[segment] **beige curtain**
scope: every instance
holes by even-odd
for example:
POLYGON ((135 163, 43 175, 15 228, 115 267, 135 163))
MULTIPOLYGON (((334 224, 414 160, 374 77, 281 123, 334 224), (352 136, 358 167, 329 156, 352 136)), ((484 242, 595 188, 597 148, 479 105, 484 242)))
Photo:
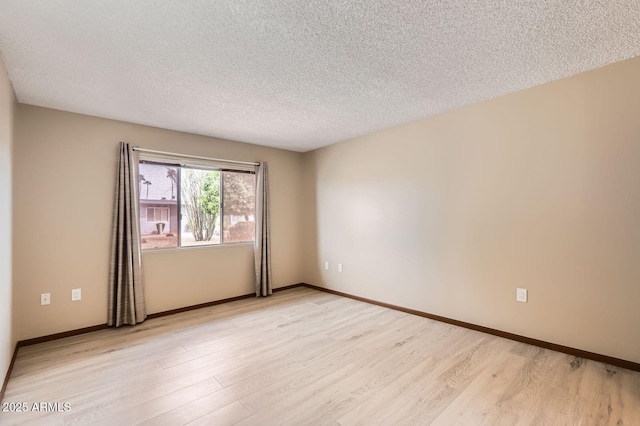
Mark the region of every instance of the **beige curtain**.
POLYGON ((268 167, 266 162, 261 162, 256 169, 256 234, 254 248, 256 279, 256 297, 272 295, 271 263, 270 242, 269 192, 268 175, 268 167))
POLYGON ((115 203, 112 232, 109 288, 108 325, 117 327, 124 324, 134 325, 145 320, 146 314, 143 279, 141 263, 140 231, 138 209, 138 163, 137 156, 129 144, 121 142, 120 147, 116 185, 115 203))

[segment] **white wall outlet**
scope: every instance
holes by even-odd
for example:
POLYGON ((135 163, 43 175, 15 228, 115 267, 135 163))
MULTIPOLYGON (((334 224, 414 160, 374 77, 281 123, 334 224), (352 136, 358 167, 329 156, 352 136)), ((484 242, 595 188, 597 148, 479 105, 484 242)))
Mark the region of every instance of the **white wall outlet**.
POLYGON ((324 269, 327 270, 329 269, 329 263, 330 262, 326 261, 324 263, 324 269))
POLYGON ((526 303, 528 298, 528 293, 527 289, 519 288, 517 288, 517 295, 516 299, 518 302, 522 302, 526 303))
POLYGON ((41 296, 41 305, 49 305, 51 302, 50 293, 42 293, 41 296))
POLYGON ((81 289, 72 289, 71 294, 71 300, 73 301, 77 301, 81 300, 81 289))
POLYGON ((340 262, 340 264, 338 264, 338 272, 343 272, 343 266, 340 262))

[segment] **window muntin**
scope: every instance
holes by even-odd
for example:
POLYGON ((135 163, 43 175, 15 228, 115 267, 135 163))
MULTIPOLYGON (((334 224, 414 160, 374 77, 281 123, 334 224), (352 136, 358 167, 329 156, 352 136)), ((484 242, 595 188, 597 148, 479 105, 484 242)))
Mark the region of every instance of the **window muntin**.
POLYGON ((139 167, 140 181, 140 219, 143 249, 186 247, 255 241, 255 174, 251 172, 231 170, 208 169, 200 167, 182 166, 152 162, 141 160, 139 167))

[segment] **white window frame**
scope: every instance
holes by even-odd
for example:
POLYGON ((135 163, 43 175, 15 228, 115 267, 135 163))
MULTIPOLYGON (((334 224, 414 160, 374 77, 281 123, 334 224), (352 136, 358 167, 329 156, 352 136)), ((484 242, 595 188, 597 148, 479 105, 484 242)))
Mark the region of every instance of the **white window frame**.
MULTIPOLYGON (((178 172, 177 195, 176 200, 178 212, 178 224, 177 228, 178 240, 178 244, 176 247, 164 248, 143 248, 142 251, 173 250, 177 249, 179 250, 190 249, 202 247, 220 247, 241 244, 254 244, 255 240, 224 242, 224 218, 223 209, 224 197, 223 172, 256 174, 254 166, 248 163, 236 162, 225 163, 224 160, 210 161, 204 159, 197 159, 186 161, 180 161, 167 155, 156 156, 152 154, 145 155, 140 155, 138 161, 158 165, 163 165, 169 167, 175 167, 179 169, 191 168, 198 170, 208 170, 220 172, 220 232, 220 243, 196 245, 182 245, 182 203, 180 191, 181 183, 181 171, 178 172)), ((167 217, 170 224, 170 208, 165 206, 153 207, 150 206, 145 209, 168 208, 167 217)), ((147 220, 147 223, 161 223, 166 221, 154 221, 152 222, 147 220)), ((255 223, 255 210, 253 216, 255 223)), ((140 215, 143 209, 139 209, 140 215)), ((152 200, 144 200, 149 202, 152 200)))

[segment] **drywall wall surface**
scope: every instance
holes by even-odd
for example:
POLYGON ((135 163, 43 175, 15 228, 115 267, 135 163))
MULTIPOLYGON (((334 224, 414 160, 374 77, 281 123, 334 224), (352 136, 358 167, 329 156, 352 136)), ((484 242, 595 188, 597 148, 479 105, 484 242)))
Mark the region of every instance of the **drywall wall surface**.
POLYGON ((306 153, 304 191, 306 199, 304 218, 307 282, 351 294, 635 362, 640 362, 640 308, 640 226, 640 70, 640 57, 614 65, 306 153), (517 287, 528 289, 529 303, 516 302, 517 287), (343 263, 343 272, 338 272, 337 263, 343 263), (322 268, 327 260, 331 269, 322 268))
POLYGON ((12 303, 12 158, 14 112, 16 105, 15 96, 3 62, 0 56, 0 375, 2 381, 8 369, 15 346, 15 339, 12 303))
MULTIPOLYGON (((107 312, 108 269, 118 143, 124 141, 149 149, 244 161, 268 161, 270 174, 273 278, 275 288, 301 282, 300 215, 299 193, 301 189, 301 154, 294 152, 177 132, 20 104, 17 108, 15 158, 14 199, 15 234, 14 268, 16 287, 16 309, 19 322, 19 339, 25 339, 105 323, 107 312), (51 305, 40 306, 40 293, 51 292, 51 305), (82 301, 71 302, 73 288, 82 288, 82 301)), ((148 312, 153 313, 250 293, 254 290, 253 253, 251 244, 239 244, 234 246, 178 249, 155 253, 145 252, 143 258, 148 312)))

